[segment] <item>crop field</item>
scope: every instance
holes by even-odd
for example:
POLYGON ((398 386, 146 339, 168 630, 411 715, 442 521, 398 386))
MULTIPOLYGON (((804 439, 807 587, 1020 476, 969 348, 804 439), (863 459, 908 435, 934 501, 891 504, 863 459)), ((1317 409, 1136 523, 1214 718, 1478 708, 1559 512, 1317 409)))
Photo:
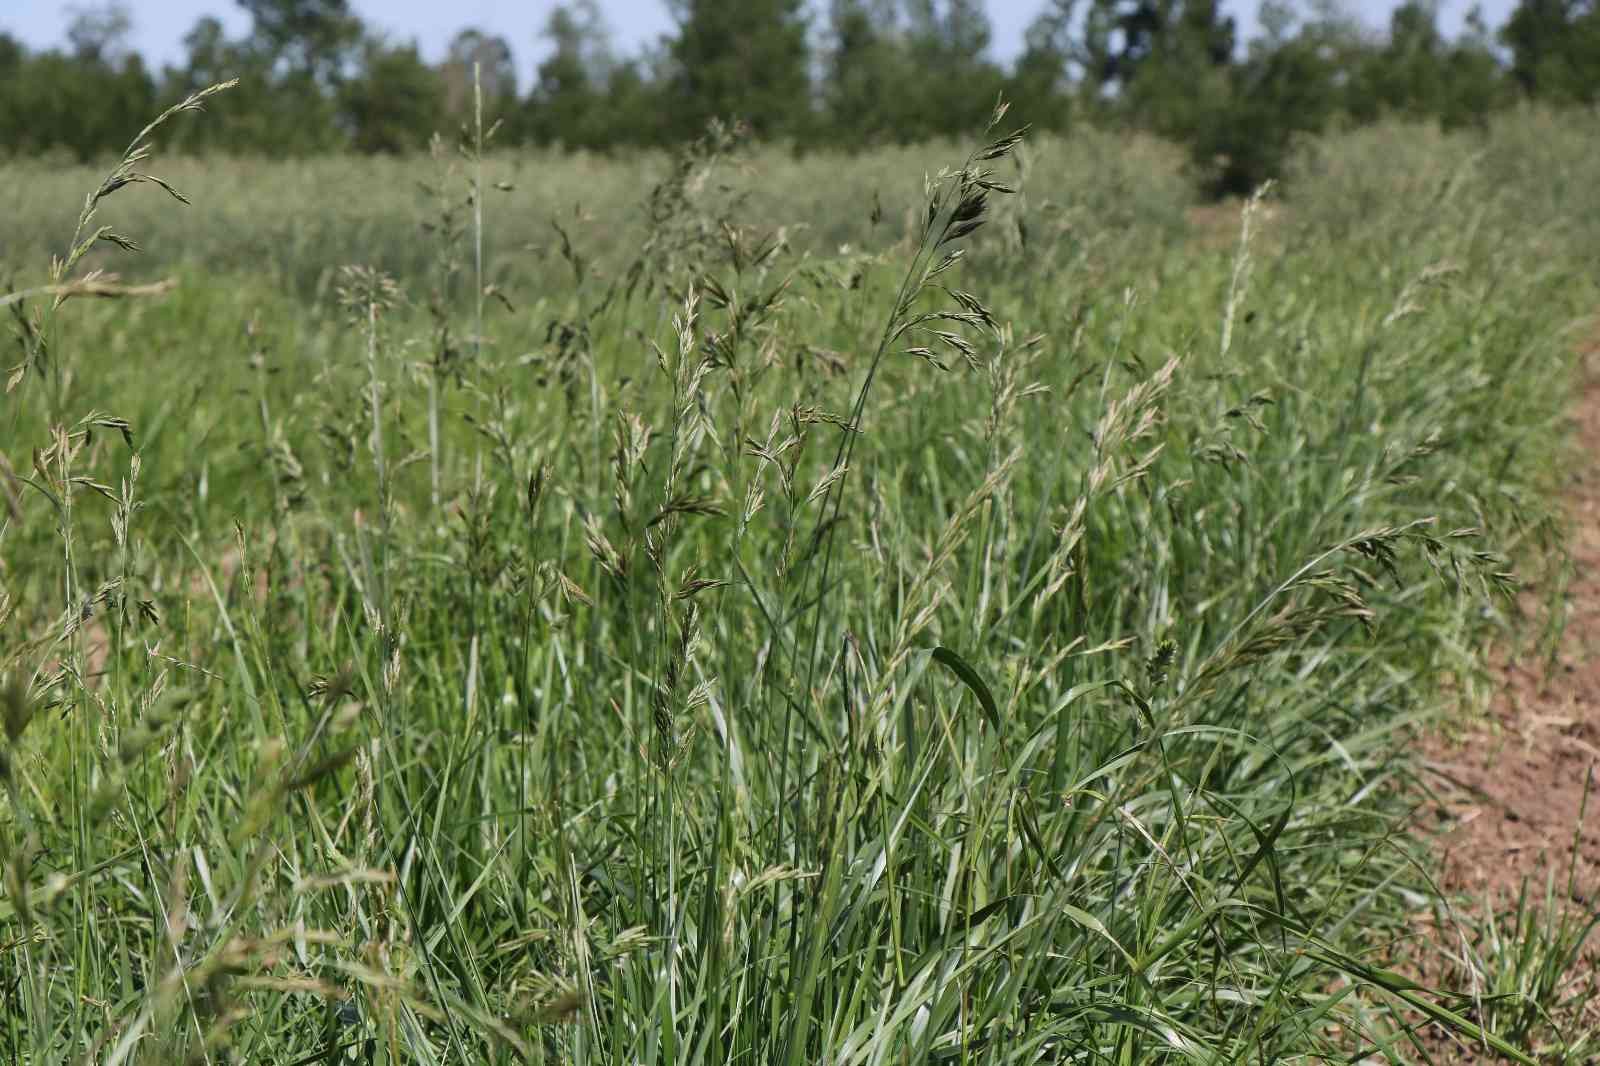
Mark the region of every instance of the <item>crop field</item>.
POLYGON ((1579 342, 1600 302, 1600 154, 1586 120, 1523 111, 1472 134, 1387 124, 1303 145, 1286 180, 1248 203, 1198 204, 1176 149, 1110 132, 1014 140, 1007 116, 969 142, 799 157, 716 130, 677 154, 608 157, 499 152, 477 132, 415 159, 164 159, 86 167, 19 160, 0 167, 0 275, 8 333, 0 452, 0 1059, 7 1063, 1164 1063, 1594 1061, 1593 985, 1573 980, 1591 946, 1558 885, 1532 884, 1513 918, 1439 891, 1414 743, 1480 716, 1490 697, 1483 650, 1509 646, 1536 664, 1561 637, 1566 534, 1560 495, 1579 342))

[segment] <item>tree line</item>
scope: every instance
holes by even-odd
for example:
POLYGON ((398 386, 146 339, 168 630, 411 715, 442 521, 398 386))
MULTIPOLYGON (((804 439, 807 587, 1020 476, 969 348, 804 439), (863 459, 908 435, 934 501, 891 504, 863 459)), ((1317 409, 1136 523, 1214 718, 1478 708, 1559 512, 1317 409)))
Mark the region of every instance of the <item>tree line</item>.
POLYGON ((1593 107, 1600 98, 1600 6, 1593 0, 1522 0, 1496 33, 1475 10, 1453 38, 1440 30, 1434 0, 1405 0, 1382 31, 1368 30, 1333 0, 1262 0, 1259 36, 1246 43, 1217 0, 1043 0, 1014 62, 1004 66, 991 57, 991 28, 981 0, 670 0, 674 31, 634 55, 619 55, 596 0, 571 0, 554 8, 544 28, 542 57, 524 83, 510 41, 474 28, 459 32, 437 65, 363 23, 346 0, 234 0, 250 17, 249 33, 231 38, 218 18, 202 17, 184 37, 182 61, 156 71, 127 46, 131 19, 121 3, 75 10, 62 48, 34 52, 0 32, 0 150, 15 154, 66 153, 81 160, 118 150, 155 110, 213 82, 238 76, 242 84, 209 121, 178 126, 171 149, 254 154, 412 151, 472 118, 476 99, 495 126, 497 141, 603 151, 672 145, 697 136, 712 118, 735 119, 754 136, 809 149, 858 149, 972 132, 1003 92, 1023 119, 1051 131, 1086 123, 1148 130, 1186 144, 1201 174, 1215 192, 1241 191, 1275 172, 1295 135, 1397 114, 1456 127, 1485 123, 1494 111, 1528 100, 1593 107))

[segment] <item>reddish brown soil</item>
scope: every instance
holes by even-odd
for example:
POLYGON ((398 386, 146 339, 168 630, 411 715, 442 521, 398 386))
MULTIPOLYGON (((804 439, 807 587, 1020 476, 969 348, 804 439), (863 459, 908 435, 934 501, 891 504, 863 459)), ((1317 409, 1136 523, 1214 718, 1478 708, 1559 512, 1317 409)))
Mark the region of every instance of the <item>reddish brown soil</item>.
MULTIPOLYGON (((1566 498, 1574 573, 1563 604, 1566 625, 1553 670, 1547 660, 1531 652, 1495 652, 1491 665, 1495 688, 1489 719, 1471 726, 1466 736, 1425 738, 1420 745, 1421 764, 1440 800, 1425 816, 1449 830, 1436 841, 1439 883, 1444 892, 1470 912, 1506 914, 1526 881, 1533 899, 1542 902, 1552 873, 1558 898, 1579 915, 1600 910, 1600 333, 1583 353, 1581 387, 1572 413, 1579 450, 1568 477, 1566 498)), ((1428 1042, 1436 1061, 1460 1064, 1500 1061, 1434 1032, 1428 1042)), ((1580 983, 1592 978, 1600 961, 1596 936, 1570 979, 1580 983)), ((1451 968, 1438 956, 1421 964, 1433 984, 1450 979, 1451 968)), ((1433 929, 1421 939, 1444 950, 1460 934, 1433 929)), ((1597 1018, 1567 1018, 1567 1025, 1596 1025, 1597 1018)))
POLYGON ((1586 791, 1600 786, 1600 637, 1600 378, 1589 380, 1580 400, 1578 426, 1586 460, 1572 472, 1569 505, 1575 573, 1567 594, 1565 636, 1553 671, 1536 655, 1507 656, 1494 664, 1497 688, 1489 721, 1459 740, 1431 738, 1423 744, 1424 768, 1433 776, 1455 828, 1441 840, 1441 884, 1447 891, 1502 898, 1515 894, 1525 876, 1543 877, 1553 863, 1563 882, 1573 873, 1574 903, 1600 903, 1600 795, 1593 795, 1582 828, 1578 825, 1586 791))
MULTIPOLYGON (((1201 248, 1219 251, 1236 249, 1240 238, 1242 214, 1246 201, 1235 197, 1219 202, 1194 205, 1187 210, 1186 217, 1192 241, 1201 248)), ((1275 226, 1283 210, 1282 204, 1269 197, 1262 205, 1255 219, 1253 243, 1261 241, 1275 226)), ((1257 244, 1257 253, 1262 250, 1257 244)))

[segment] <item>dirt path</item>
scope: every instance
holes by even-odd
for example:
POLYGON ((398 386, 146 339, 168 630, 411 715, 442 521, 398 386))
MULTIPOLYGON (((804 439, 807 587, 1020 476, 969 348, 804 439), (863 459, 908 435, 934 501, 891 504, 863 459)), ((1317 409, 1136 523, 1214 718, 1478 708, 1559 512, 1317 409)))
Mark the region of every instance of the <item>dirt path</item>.
MULTIPOLYGON (((1542 877, 1551 862, 1566 879, 1587 778, 1596 774, 1590 787, 1600 792, 1600 341, 1586 352, 1582 389, 1574 410, 1581 457, 1570 477, 1568 507, 1572 524, 1574 577, 1568 592, 1566 630, 1554 672, 1546 679, 1546 664, 1531 657, 1508 656, 1493 664, 1498 689, 1492 709, 1494 723, 1456 743, 1434 738, 1424 745, 1424 766, 1433 776, 1456 828, 1442 840, 1442 884, 1446 891, 1502 897, 1515 894, 1524 876, 1542 877)), ((1600 905, 1600 795, 1591 795, 1587 822, 1579 834, 1574 903, 1600 905)))
MULTIPOLYGON (((1566 501, 1572 529, 1573 582, 1567 592, 1565 632, 1553 672, 1541 657, 1500 650, 1491 666, 1496 689, 1489 722, 1460 739, 1430 737, 1421 744, 1421 764, 1441 802, 1427 816, 1450 828, 1437 842, 1439 882, 1446 895, 1504 915, 1527 879, 1534 900, 1543 901, 1548 876, 1554 873, 1557 895, 1582 913, 1600 910, 1600 333, 1582 351, 1581 386, 1573 411, 1580 456, 1569 476, 1566 501)), ((1498 1061, 1448 1040, 1438 1041, 1439 1061, 1459 1064, 1498 1061)), ((1600 946, 1592 936, 1585 962, 1571 975, 1573 980, 1592 979, 1600 965, 1600 946)))

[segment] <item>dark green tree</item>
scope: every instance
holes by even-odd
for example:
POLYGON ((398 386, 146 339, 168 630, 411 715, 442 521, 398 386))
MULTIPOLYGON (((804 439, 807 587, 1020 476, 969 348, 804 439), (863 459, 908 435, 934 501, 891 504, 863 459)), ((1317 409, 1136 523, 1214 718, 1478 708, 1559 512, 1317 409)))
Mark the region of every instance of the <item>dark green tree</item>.
POLYGON ((25 142, 25 115, 18 106, 17 91, 20 80, 19 73, 25 70, 28 58, 26 49, 18 39, 0 31, 0 162, 13 155, 22 155, 32 150, 32 146, 25 142))
POLYGON ((458 124, 471 120, 474 104, 474 68, 478 70, 478 84, 486 114, 499 118, 517 99, 517 79, 512 48, 504 38, 471 27, 458 33, 452 40, 440 71, 445 87, 447 113, 458 124))
POLYGON ((908 43, 912 67, 907 84, 914 87, 915 109, 909 131, 914 137, 967 135, 984 124, 1005 84, 1004 73, 988 56, 993 30, 980 0, 906 0, 908 43))
POLYGON ((1436 120, 1447 128, 1484 124, 1490 112, 1508 99, 1505 75, 1493 53, 1479 12, 1469 13, 1467 34, 1452 42, 1438 29, 1436 8, 1431 0, 1407 0, 1393 12, 1386 40, 1360 50, 1348 64, 1351 74, 1343 89, 1346 113, 1356 121, 1367 122, 1388 114, 1419 120, 1436 120))
POLYGON ((1475 5, 1466 17, 1466 31, 1451 47, 1446 55, 1444 75, 1445 97, 1439 119, 1446 128, 1469 126, 1483 127, 1492 113, 1513 101, 1513 85, 1493 49, 1491 36, 1480 7, 1475 5))
POLYGON ((1124 45, 1113 57, 1125 103, 1148 126, 1180 138, 1191 128, 1197 108, 1209 107, 1233 60, 1237 32, 1233 18, 1222 14, 1219 0, 1141 0, 1124 8, 1119 24, 1124 45))
POLYGON ((363 47, 361 22, 351 9, 348 0, 235 0, 252 18, 252 44, 278 65, 284 66, 290 73, 307 77, 323 85, 335 83, 342 78, 363 47))
POLYGON ((312 128, 304 123, 292 123, 273 95, 273 77, 268 58, 245 41, 229 39, 222 21, 210 15, 200 18, 183 38, 185 58, 180 65, 166 68, 162 91, 164 103, 171 105, 208 86, 237 77, 241 83, 230 93, 234 106, 215 112, 207 122, 175 124, 163 130, 173 147, 189 151, 216 149, 237 153, 289 152, 299 154, 335 144, 330 125, 322 127, 323 136, 310 141, 303 139, 312 128))
POLYGON ((256 150, 297 153, 327 150, 348 144, 348 130, 340 128, 338 108, 339 88, 363 57, 362 25, 345 0, 236 0, 252 19, 251 34, 242 44, 249 61, 240 74, 252 105, 260 110, 245 121, 256 150))
POLYGON ((1023 51, 1017 60, 1009 79, 1006 94, 1013 103, 1018 118, 1042 129, 1061 131, 1069 126, 1073 112, 1074 71, 1079 68, 1074 19, 1076 0, 1050 0, 1045 9, 1038 14, 1025 31, 1023 51))
POLYGON ((0 129, 9 150, 22 154, 58 149, 84 160, 125 148, 128 137, 143 125, 156 100, 156 86, 142 59, 127 46, 131 22, 124 5, 109 5, 77 9, 66 31, 71 52, 50 51, 31 55, 15 44, 0 49, 9 55, 0 57, 0 129))
POLYGON ((338 118, 355 150, 370 153, 399 153, 423 148, 433 133, 445 124, 445 87, 438 71, 423 62, 414 44, 392 46, 376 38, 365 41, 356 75, 344 80, 338 90, 338 118))
POLYGON ((169 69, 169 79, 179 79, 177 96, 180 100, 189 93, 241 74, 241 69, 251 64, 252 58, 241 43, 229 40, 222 22, 214 16, 201 17, 183 38, 186 59, 184 67, 169 69))
POLYGON ((899 31, 895 0, 831 0, 828 13, 821 93, 822 119, 829 140, 854 150, 878 143, 906 140, 907 95, 904 91, 910 72, 910 60, 899 31))
POLYGON ((552 51, 537 67, 533 89, 524 105, 520 134, 537 142, 587 148, 602 147, 619 133, 615 123, 617 116, 607 107, 606 88, 612 65, 609 31, 594 0, 578 0, 556 6, 547 20, 543 34, 552 51))
POLYGON ((1157 78, 1168 82, 1209 69, 1230 64, 1236 43, 1236 26, 1233 18, 1222 14, 1218 0, 1091 0, 1084 19, 1082 50, 1089 68, 1088 75, 1101 89, 1122 91, 1135 83, 1140 73, 1158 67, 1157 78))
POLYGON ((1600 9, 1594 0, 1520 0, 1499 36, 1512 53, 1511 75, 1528 96, 1555 102, 1592 104, 1600 99, 1600 9))
POLYGON ((677 31, 667 44, 671 67, 668 89, 669 109, 663 120, 674 135, 685 140, 699 134, 711 118, 744 120, 758 137, 801 136, 813 125, 806 0, 669 0, 677 31))
POLYGON ((65 33, 74 58, 86 64, 119 65, 129 54, 127 40, 132 28, 132 19, 125 5, 120 3, 108 3, 104 5, 73 8, 73 15, 65 33))
POLYGON ((602 117, 587 127, 594 130, 593 139, 584 146, 595 148, 638 146, 659 146, 672 140, 671 128, 662 126, 659 118, 666 103, 667 79, 663 71, 665 62, 660 52, 647 51, 639 57, 610 64, 605 81, 602 117))
POLYGON ((21 65, 26 56, 26 49, 19 40, 7 33, 0 32, 0 77, 11 73, 21 65))
POLYGON ((1323 131, 1341 110, 1348 74, 1358 65, 1365 46, 1358 28, 1333 9, 1295 28, 1295 16, 1286 3, 1263 4, 1264 38, 1253 43, 1247 58, 1227 68, 1220 88, 1214 78, 1204 81, 1188 114, 1189 125, 1181 134, 1202 185, 1212 195, 1248 195, 1268 179, 1280 176, 1298 137, 1323 131))

